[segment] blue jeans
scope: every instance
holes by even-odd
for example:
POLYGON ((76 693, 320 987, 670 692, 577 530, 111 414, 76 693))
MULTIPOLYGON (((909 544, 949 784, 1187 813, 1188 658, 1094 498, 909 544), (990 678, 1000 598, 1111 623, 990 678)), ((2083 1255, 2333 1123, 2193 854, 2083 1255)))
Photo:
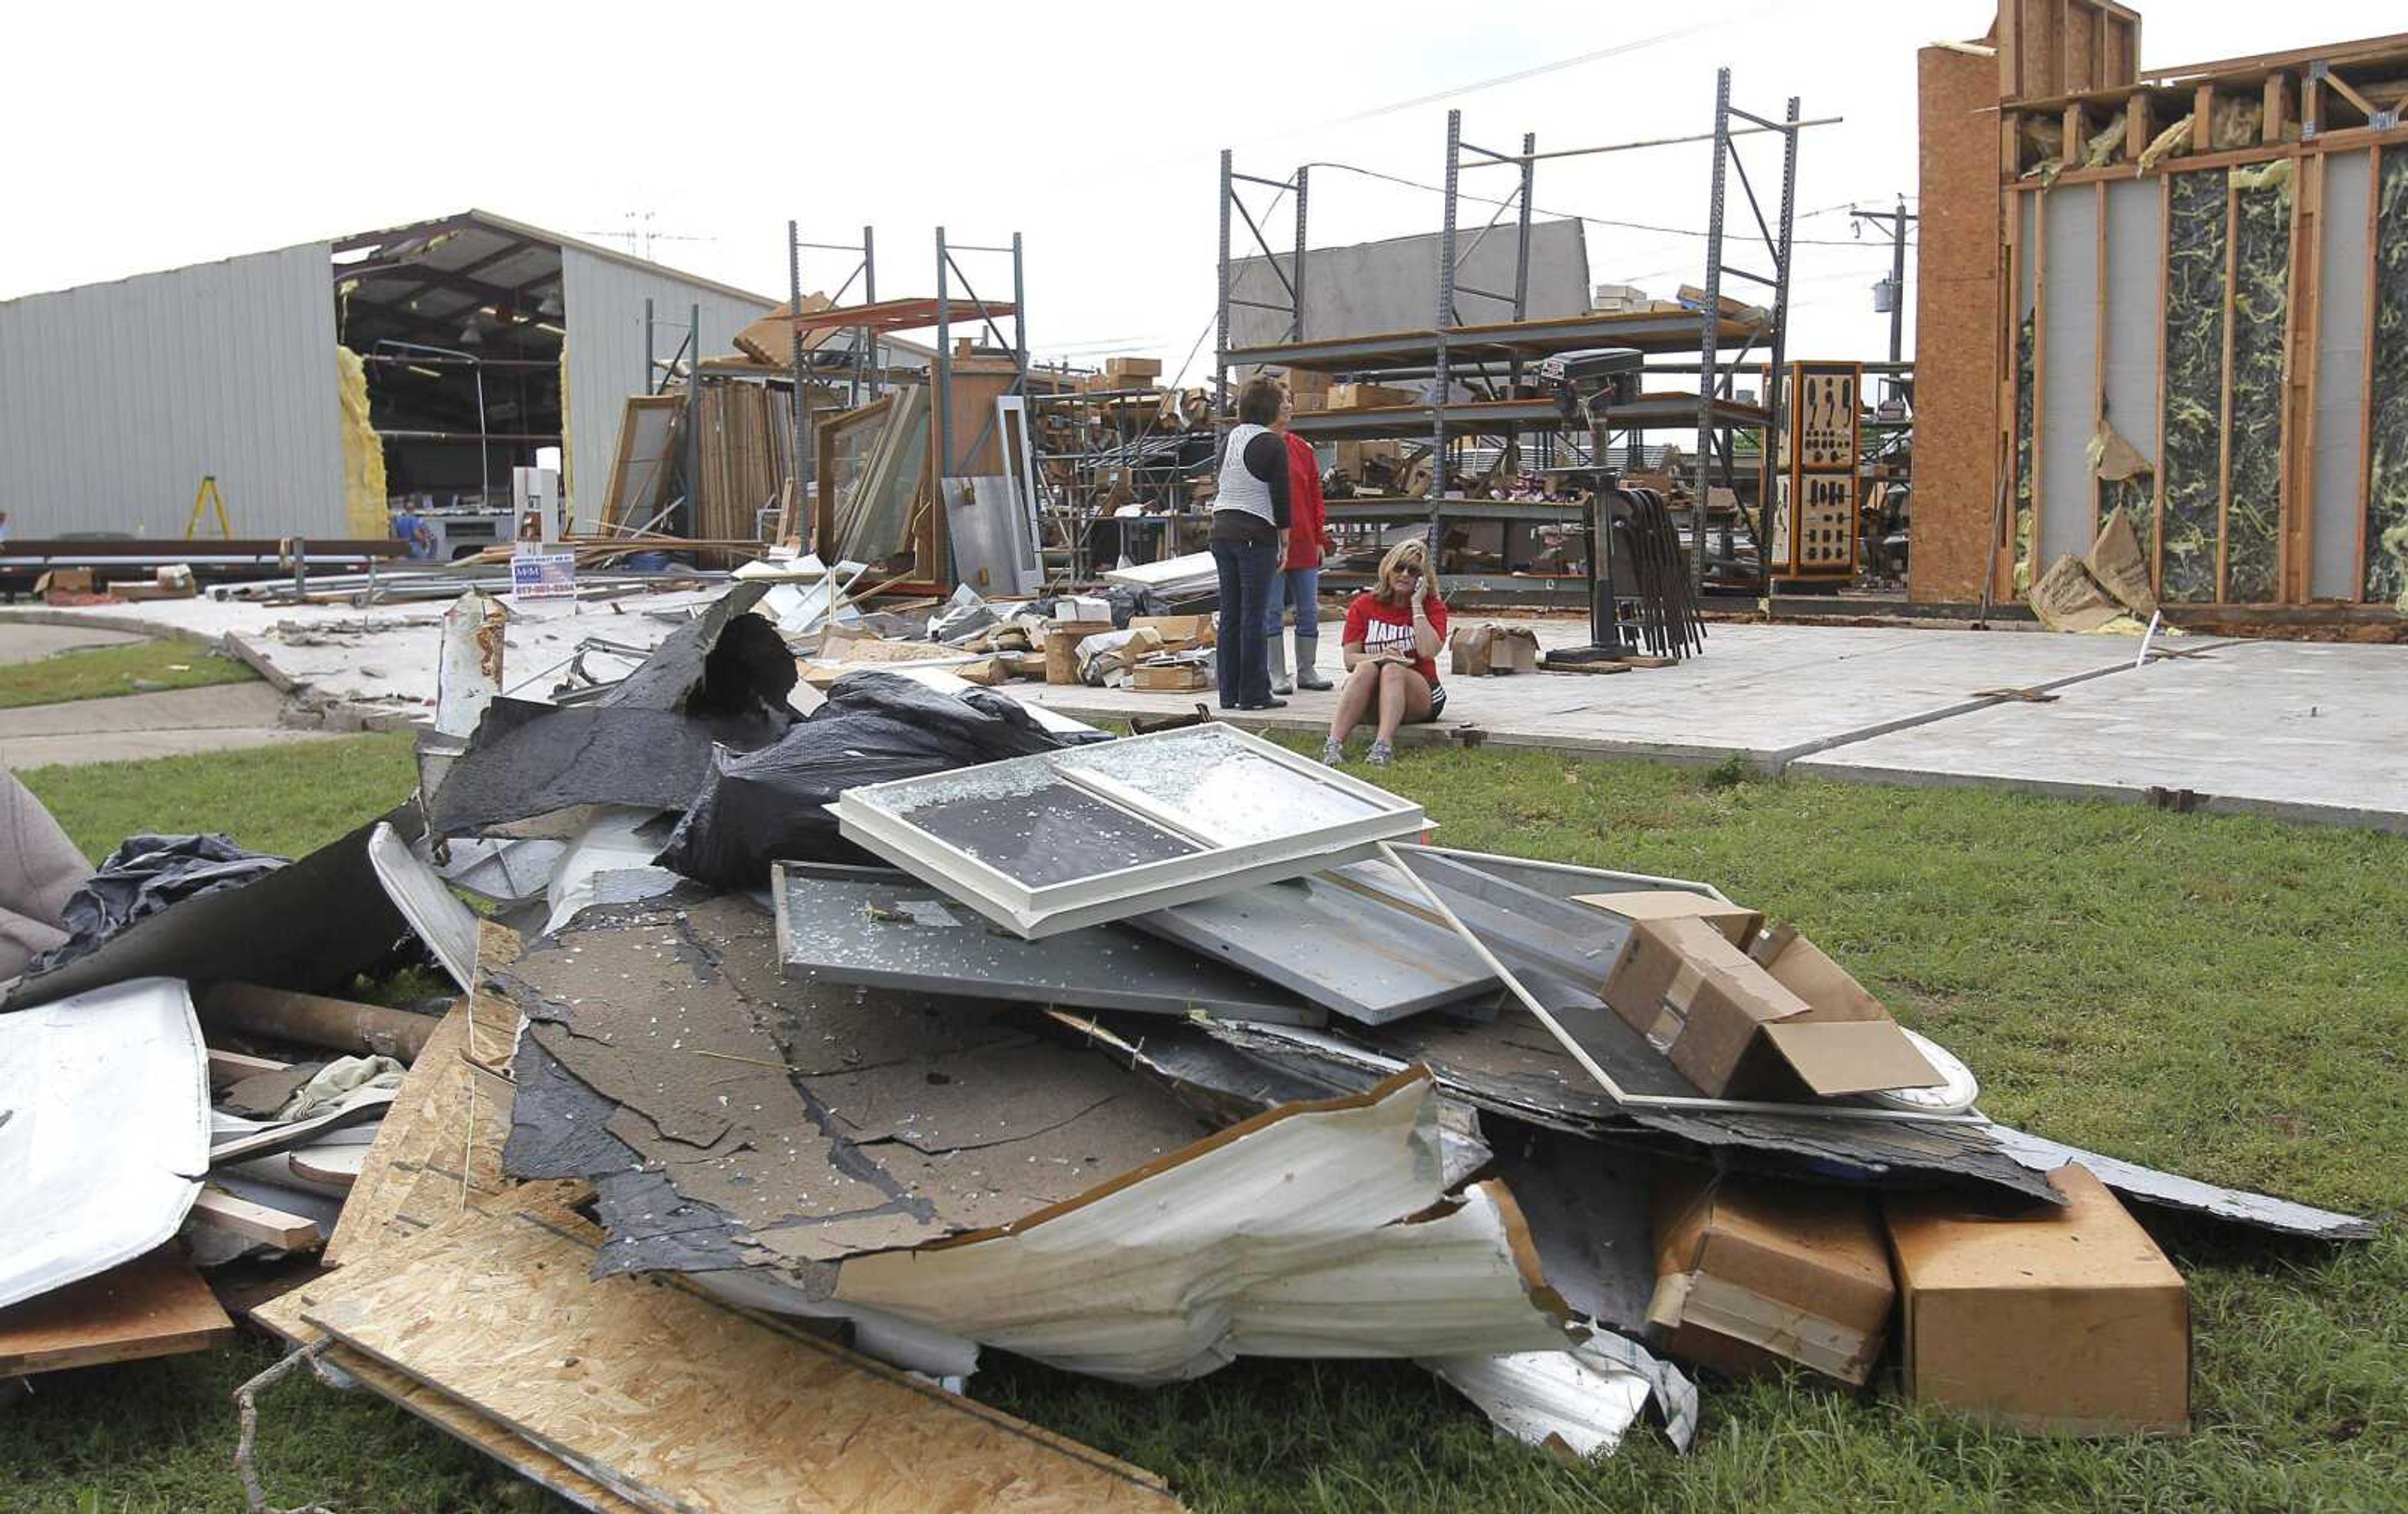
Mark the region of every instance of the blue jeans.
MULTIPOLYGON (((1298 643, 1317 642, 1317 596, 1320 567, 1284 569, 1274 573, 1269 589, 1265 628, 1268 642, 1275 644, 1282 634, 1283 610, 1292 605, 1296 613, 1295 639, 1298 643)), ((1304 647, 1298 646, 1297 663, 1300 668, 1312 660, 1304 647)))
POLYGON ((1275 540, 1258 543, 1216 540, 1211 543, 1219 580, 1217 668, 1219 702, 1223 709, 1267 705, 1271 698, 1265 626, 1269 597, 1278 576, 1279 547, 1275 540))

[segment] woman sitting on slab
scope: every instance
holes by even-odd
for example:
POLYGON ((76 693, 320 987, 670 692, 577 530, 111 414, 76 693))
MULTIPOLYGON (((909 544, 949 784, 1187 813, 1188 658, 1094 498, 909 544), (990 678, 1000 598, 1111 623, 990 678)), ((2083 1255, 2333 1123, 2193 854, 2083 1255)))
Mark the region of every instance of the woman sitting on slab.
POLYGON ((1344 741, 1357 723, 1375 722, 1375 736, 1367 757, 1373 766, 1392 761, 1394 736, 1401 725, 1437 720, 1447 698, 1440 683, 1434 656, 1443 644, 1449 616, 1428 568, 1426 543, 1416 539, 1397 544, 1383 557, 1373 588, 1357 594, 1348 608, 1340 643, 1347 673, 1323 754, 1324 762, 1334 766, 1344 759, 1344 741))

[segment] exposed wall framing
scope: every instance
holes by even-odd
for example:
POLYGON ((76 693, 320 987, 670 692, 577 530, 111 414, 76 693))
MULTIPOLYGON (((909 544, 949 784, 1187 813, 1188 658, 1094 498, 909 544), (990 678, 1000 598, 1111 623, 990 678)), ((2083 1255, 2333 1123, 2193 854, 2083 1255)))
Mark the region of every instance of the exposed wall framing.
MULTIPOLYGON (((1925 550, 1937 533, 1992 553, 1991 593, 2016 592, 2088 522, 2127 508, 2170 604, 2386 606, 2408 591, 2408 34, 2172 68, 2137 67, 2137 16, 2086 0, 2005 0, 1997 33, 1999 229, 2003 251, 1990 290, 1999 346, 1990 361, 1996 476, 2006 478, 2003 519, 1962 488, 1916 498, 1916 560, 1963 561, 1962 547, 1925 550), (2128 478, 2099 478, 2101 447, 2128 478)), ((1946 44, 1925 53, 1924 133, 1954 129, 1967 105, 1931 88, 1941 53, 1973 54, 1973 45, 1946 44)), ((1950 365, 1976 365, 1981 353, 1919 353, 1918 382, 1946 388, 1950 365)), ((1946 268, 1952 298, 1980 297, 1980 265, 1961 254, 1946 268)), ((1918 568, 1915 598, 1951 597, 1918 568)))
POLYGON ((2216 598, 2229 281, 2229 208, 2226 172, 2213 170, 2174 175, 2169 184, 2164 310, 2165 360, 2157 512, 2160 524, 2160 595, 2172 602, 2206 602, 2216 598))

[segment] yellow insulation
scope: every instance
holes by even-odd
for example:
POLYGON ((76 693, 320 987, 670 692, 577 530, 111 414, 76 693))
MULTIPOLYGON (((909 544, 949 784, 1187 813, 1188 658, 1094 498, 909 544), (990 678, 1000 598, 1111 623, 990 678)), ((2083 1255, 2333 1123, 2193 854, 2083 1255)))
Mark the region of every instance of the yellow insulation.
POLYGON ((370 406, 365 366, 359 354, 338 344, 337 354, 342 426, 345 530, 352 540, 380 540, 392 534, 386 497, 386 478, 382 445, 370 422, 370 406))

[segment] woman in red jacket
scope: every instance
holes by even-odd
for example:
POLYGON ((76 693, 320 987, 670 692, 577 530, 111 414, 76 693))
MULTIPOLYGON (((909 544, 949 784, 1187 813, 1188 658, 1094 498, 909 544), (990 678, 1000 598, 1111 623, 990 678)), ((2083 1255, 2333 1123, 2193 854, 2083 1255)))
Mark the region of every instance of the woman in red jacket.
POLYGON ((1382 559, 1374 587, 1356 595, 1348 609, 1341 642, 1347 672, 1322 758, 1333 767, 1344 759, 1344 741, 1357 723, 1377 722, 1367 759, 1374 766, 1386 766, 1393 758, 1393 739, 1400 725, 1436 720, 1443 711, 1446 695, 1440 682, 1434 656, 1445 642, 1448 613, 1427 568, 1427 550, 1421 540, 1396 544, 1382 559))
POLYGON ((1318 582, 1325 546, 1326 507, 1317 457, 1311 444, 1288 431, 1295 411, 1292 392, 1284 395, 1275 428, 1283 434, 1289 453, 1291 517, 1286 555, 1270 585, 1266 629, 1273 694, 1286 696, 1296 688, 1325 691, 1334 685, 1317 671, 1318 615, 1318 582), (1282 627, 1283 609, 1295 608, 1296 675, 1290 685, 1282 627))

